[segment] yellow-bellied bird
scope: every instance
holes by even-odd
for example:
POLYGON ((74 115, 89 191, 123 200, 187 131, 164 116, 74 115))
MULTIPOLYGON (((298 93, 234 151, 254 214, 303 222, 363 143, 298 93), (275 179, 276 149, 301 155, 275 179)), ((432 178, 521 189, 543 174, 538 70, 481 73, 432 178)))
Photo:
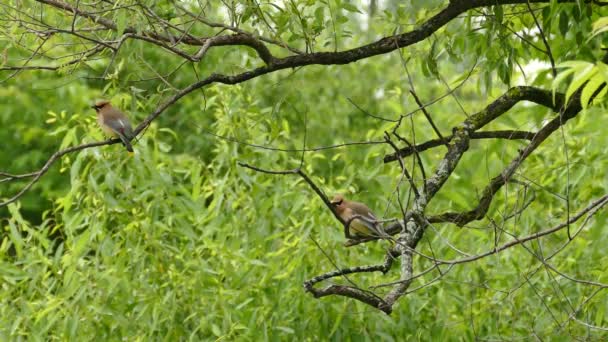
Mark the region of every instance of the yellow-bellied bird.
POLYGON ((337 214, 341 217, 344 222, 348 222, 354 216, 358 215, 362 218, 356 218, 351 221, 349 227, 349 232, 351 236, 359 237, 372 236, 378 236, 378 231, 376 227, 376 217, 372 212, 365 204, 358 202, 346 200, 342 195, 338 194, 332 199, 331 203, 334 207, 337 214))
POLYGON ((122 142, 129 152, 134 152, 130 141, 133 137, 133 130, 130 122, 126 115, 119 110, 113 107, 112 106, 109 101, 103 100, 95 103, 92 108, 96 110, 98 123, 104 132, 112 136, 117 136, 122 142))

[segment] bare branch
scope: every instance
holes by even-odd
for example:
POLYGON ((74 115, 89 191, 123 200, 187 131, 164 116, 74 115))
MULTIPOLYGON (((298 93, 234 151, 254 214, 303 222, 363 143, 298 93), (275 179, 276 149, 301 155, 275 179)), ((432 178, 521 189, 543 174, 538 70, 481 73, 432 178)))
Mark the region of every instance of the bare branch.
POLYGON ((569 220, 556 226, 543 231, 520 238, 516 238, 516 239, 504 244, 499 247, 485 253, 455 260, 436 260, 437 263, 446 264, 458 264, 465 263, 481 259, 490 255, 495 254, 507 249, 526 242, 537 239, 544 236, 552 234, 575 222, 589 212, 597 208, 602 208, 608 204, 608 195, 604 195, 591 203, 577 214, 573 216, 571 216, 569 220))
POLYGON ((7 206, 7 205, 16 201, 24 194, 47 172, 54 162, 64 155, 89 148, 112 144, 115 143, 120 142, 120 139, 111 139, 105 141, 90 143, 72 147, 61 150, 56 152, 51 156, 40 170, 34 172, 21 175, 10 175, 6 173, 2 173, 4 176, 8 175, 9 178, 18 179, 33 177, 22 189, 13 196, 3 202, 0 202, 0 207, 7 206))
MULTIPOLYGON (((496 139, 519 140, 531 140, 536 133, 524 131, 506 130, 496 131, 475 132, 471 133, 471 140, 486 139, 496 139)), ((449 143, 454 136, 450 135, 445 140, 437 139, 431 140, 414 146, 410 144, 410 145, 399 150, 399 155, 402 157, 407 157, 416 152, 422 152, 435 147, 442 146, 449 143)), ((384 159, 384 163, 386 163, 398 160, 396 152, 385 156, 384 159)))
POLYGON ((420 100, 414 90, 410 89, 410 93, 414 98, 419 107, 423 113, 425 117, 439 138, 439 141, 445 142, 446 147, 448 145, 448 141, 443 136, 433 121, 430 115, 426 109, 426 108, 420 100))
POLYGON ((546 53, 550 61, 552 73, 554 78, 557 74, 554 58, 552 53, 551 48, 548 42, 545 34, 530 4, 530 1, 527 1, 526 4, 529 11, 533 19, 542 39, 544 45, 546 49, 545 53, 546 53))

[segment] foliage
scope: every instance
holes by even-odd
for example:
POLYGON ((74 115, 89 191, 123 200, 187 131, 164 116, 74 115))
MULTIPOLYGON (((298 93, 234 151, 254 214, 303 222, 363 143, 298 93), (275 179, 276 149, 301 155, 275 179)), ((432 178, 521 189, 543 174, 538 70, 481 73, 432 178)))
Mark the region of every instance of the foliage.
MULTIPOLYGON (((0 340, 65 340, 449 340, 543 338, 600 340, 606 334, 581 323, 608 327, 606 290, 577 282, 553 271, 541 261, 565 244, 565 249, 546 262, 570 277, 608 284, 606 213, 600 210, 585 226, 580 219, 568 229, 582 232, 570 241, 565 230, 470 263, 442 267, 443 278, 424 287, 440 274, 436 271, 419 276, 389 316, 343 296, 315 299, 302 289, 303 281, 337 268, 380 263, 390 243, 382 241, 345 248, 341 226, 305 182, 294 175, 273 176, 237 166, 239 160, 271 171, 298 168, 303 154, 295 150, 358 142, 383 141, 384 133, 403 115, 398 133, 416 144, 437 137, 408 91, 412 87, 425 104, 441 98, 427 108, 443 135, 514 85, 525 84, 565 93, 568 101, 581 86, 584 111, 547 140, 519 167, 515 178, 527 184, 510 183, 498 192, 486 217, 460 228, 446 223, 430 226, 417 249, 415 274, 435 265, 424 255, 447 261, 487 252, 499 244, 561 224, 608 190, 606 148, 608 137, 600 129, 607 124, 605 88, 598 98, 591 97, 608 78, 600 47, 604 41, 606 8, 577 1, 567 4, 549 1, 533 5, 534 18, 525 5, 488 6, 469 10, 420 43, 345 65, 312 65, 271 73, 237 85, 213 84, 184 96, 158 117, 134 145, 136 153, 130 157, 118 143, 65 155, 20 201, 0 209, 0 340), (536 22, 542 27, 560 73, 554 77, 536 22)), ((37 170, 56 150, 103 139, 89 103, 106 97, 138 123, 176 92, 214 73, 235 74, 263 66, 254 49, 242 45, 211 48, 201 62, 185 62, 180 56, 141 40, 127 39, 116 53, 108 50, 67 65, 83 48, 82 36, 51 33, 36 59, 28 60, 42 39, 26 28, 30 17, 40 15, 49 27, 89 27, 89 20, 30 0, 3 3, 0 45, 4 46, 1 67, 20 65, 58 67, 54 70, 0 70, 0 107, 0 171, 16 174, 37 170)), ((385 1, 372 17, 366 3, 342 0, 261 2, 246 0, 207 4, 128 0, 99 15, 118 24, 115 31, 100 31, 97 38, 114 43, 131 27, 137 32, 150 29, 145 6, 173 25, 192 24, 189 33, 200 38, 216 35, 221 30, 192 21, 176 5, 206 18, 285 43, 302 52, 344 51, 396 33, 408 32, 447 6, 450 1, 385 1)), ((396 163, 383 164, 382 157, 394 151, 387 143, 345 146, 305 152, 303 170, 328 194, 339 192, 370 205, 381 218, 401 218, 393 193, 402 173, 396 163)), ((452 175, 427 208, 427 214, 473 209, 483 188, 516 157, 526 140, 474 140, 452 175)), ((483 129, 535 131, 558 114, 522 102, 483 129)), ((397 265, 388 274, 357 274, 351 278, 362 288, 398 280, 397 265)), ((434 171, 447 150, 441 146, 420 154, 428 174, 434 171)), ((0 199, 11 197, 25 182, 0 182, 0 199)), ((273 54, 282 57, 290 53, 280 46, 267 44, 273 54)), ((195 54, 199 46, 189 46, 184 52, 195 54)), ((413 156, 404 161, 413 170, 413 156)))

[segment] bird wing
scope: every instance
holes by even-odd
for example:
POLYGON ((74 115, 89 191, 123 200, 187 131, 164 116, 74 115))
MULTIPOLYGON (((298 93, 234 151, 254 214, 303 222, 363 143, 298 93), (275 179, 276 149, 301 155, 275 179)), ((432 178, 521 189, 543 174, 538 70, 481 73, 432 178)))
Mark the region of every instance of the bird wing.
POLYGON ((372 212, 365 204, 357 202, 351 202, 351 205, 353 210, 352 211, 354 215, 359 215, 371 221, 376 221, 376 217, 375 216, 372 212))
POLYGON ((104 121, 105 126, 106 125, 116 132, 124 135, 128 138, 132 138, 133 132, 131 124, 127 117, 123 114, 119 112, 113 112, 109 113, 104 121))
POLYGON ((361 217, 354 220, 351 224, 351 228, 358 233, 365 235, 377 235, 377 228, 375 222, 377 220, 375 216, 371 211, 365 204, 357 202, 351 202, 352 209, 352 215, 360 215, 361 217))
POLYGON ((368 211, 362 210, 364 206, 354 205, 354 203, 351 203, 352 208, 348 208, 345 210, 343 219, 346 221, 350 220, 352 217, 357 215, 361 217, 356 218, 350 222, 349 228, 351 235, 365 236, 374 235, 375 229, 372 221, 375 221, 375 218, 369 216, 368 211))
POLYGON ((349 228, 351 229, 351 234, 368 236, 369 235, 376 235, 376 229, 373 224, 364 220, 358 218, 354 220, 351 223, 349 228))

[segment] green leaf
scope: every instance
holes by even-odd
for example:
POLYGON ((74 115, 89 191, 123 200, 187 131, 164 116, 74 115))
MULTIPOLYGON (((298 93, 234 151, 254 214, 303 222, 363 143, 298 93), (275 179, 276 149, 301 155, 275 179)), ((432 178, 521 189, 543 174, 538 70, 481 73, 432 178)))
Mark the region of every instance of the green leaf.
POLYGON ((499 77, 504 84, 508 86, 509 84, 510 86, 511 76, 511 70, 506 62, 504 63, 499 63, 498 67, 498 71, 499 77))
POLYGON ((342 4, 342 8, 350 12, 352 12, 361 13, 357 7, 356 6, 346 2, 345 2, 343 3, 342 4))
POLYGON ((553 102, 555 103, 555 95, 559 87, 564 81, 565 79, 576 71, 589 65, 589 63, 573 61, 567 61, 556 66, 556 68, 566 68, 563 72, 558 73, 557 77, 553 80, 552 85, 553 102))
POLYGON ((247 6, 243 12, 240 18, 240 22, 242 23, 246 23, 250 17, 251 17, 254 12, 254 7, 250 6, 247 6))
POLYGON ((493 6, 492 8, 494 12, 495 18, 495 19, 498 23, 502 23, 503 21, 504 15, 503 6, 497 5, 499 6, 493 6))
POLYGON ((604 76, 600 73, 598 73, 593 76, 585 86, 582 91, 581 96, 581 105, 583 109, 586 109, 590 102, 593 95, 597 90, 601 86, 606 83, 604 76))
POLYGON ((560 13, 559 22, 559 27, 561 35, 564 36, 567 34, 569 27, 569 18, 567 13, 565 12, 567 11, 563 11, 560 13))
POLYGON ((344 24, 344 23, 348 22, 348 17, 347 17, 343 15, 338 15, 336 19, 336 22, 340 24, 344 24))
POLYGON ((594 65, 590 63, 582 62, 581 65, 585 65, 580 67, 576 68, 576 72, 574 73, 574 77, 568 88, 566 92, 566 98, 565 100, 567 104, 569 100, 573 93, 575 92, 597 72, 597 70, 594 65))
POLYGON ((599 34, 608 31, 608 17, 602 17, 595 21, 593 24, 592 34, 590 38, 594 37, 599 34))
POLYGON ((222 336, 222 333, 220 327, 216 324, 212 324, 211 326, 213 334, 218 337, 222 336))
POLYGON ((127 26, 129 19, 125 11, 120 11, 117 13, 119 13, 116 19, 117 33, 118 36, 122 36, 127 26))
POLYGON ((10 231, 10 239, 15 249, 17 255, 20 259, 23 255, 23 249, 24 243, 22 238, 21 233, 15 224, 14 220, 9 220, 8 223, 10 231))

